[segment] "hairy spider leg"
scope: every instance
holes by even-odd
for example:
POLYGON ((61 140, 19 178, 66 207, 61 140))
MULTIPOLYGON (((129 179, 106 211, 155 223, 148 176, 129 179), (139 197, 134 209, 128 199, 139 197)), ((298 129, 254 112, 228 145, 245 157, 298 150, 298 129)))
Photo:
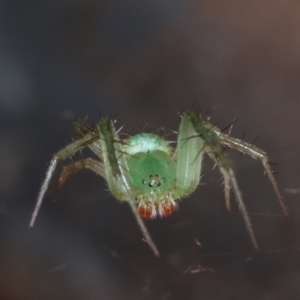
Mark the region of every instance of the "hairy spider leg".
POLYGON ((253 158, 258 160, 262 163, 266 173, 272 185, 280 205, 281 206, 285 216, 288 217, 288 214, 287 209, 281 196, 276 182, 271 169, 269 165, 267 154, 262 150, 252 145, 238 139, 231 137, 227 135, 218 133, 218 134, 220 138, 220 142, 224 145, 237 150, 252 157, 253 158))
POLYGON ((255 249, 257 249, 259 248, 252 226, 246 207, 243 200, 241 192, 238 186, 235 174, 233 170, 229 168, 229 172, 230 180, 232 184, 235 197, 238 203, 239 208, 242 213, 246 227, 250 236, 252 242, 255 249))
POLYGON ((230 176, 228 172, 222 168, 220 168, 220 170, 223 176, 224 182, 224 186, 225 204, 227 212, 230 212, 231 210, 230 195, 231 185, 230 180, 230 176))
POLYGON ((179 129, 178 136, 177 146, 174 154, 174 158, 177 163, 176 179, 176 185, 178 192, 178 198, 186 196, 190 194, 196 189, 199 184, 202 164, 203 154, 203 145, 204 147, 203 139, 200 138, 193 125, 191 121, 190 113, 184 112, 182 118, 179 129))
POLYGON ((45 178, 38 195, 36 204, 30 221, 29 228, 33 227, 39 211, 41 207, 44 196, 48 188, 51 179, 53 175, 59 160, 62 160, 74 154, 78 151, 82 149, 90 144, 94 142, 94 137, 92 134, 88 134, 86 135, 80 139, 68 145, 56 153, 54 154, 47 171, 46 174, 45 178))
POLYGON ((150 235, 145 225, 137 211, 135 204, 133 203, 134 193, 134 187, 128 169, 126 157, 122 150, 122 142, 119 138, 112 121, 109 119, 103 119, 98 123, 97 127, 99 131, 100 137, 99 141, 101 145, 103 160, 105 167, 105 177, 110 190, 116 199, 129 202, 129 205, 136 219, 146 241, 156 256, 159 256, 159 252, 150 235))
POLYGON ((217 158, 209 152, 208 152, 210 156, 215 162, 219 167, 224 179, 224 188, 226 208, 230 213, 230 190, 232 184, 234 195, 235 193, 235 198, 238 204, 239 210, 241 211, 246 227, 251 239, 253 245, 255 249, 259 248, 253 229, 247 210, 245 204, 243 200, 242 195, 237 183, 236 176, 232 168, 226 162, 227 157, 224 153, 222 158, 219 157, 217 158))
POLYGON ((95 130, 80 120, 76 120, 73 124, 76 131, 83 137, 89 133, 93 138, 93 142, 89 144, 85 144, 89 149, 97 155, 101 161, 89 158, 80 160, 63 167, 63 169, 61 172, 56 190, 56 193, 60 191, 65 182, 71 174, 76 172, 84 168, 90 169, 105 179, 104 163, 100 162, 103 161, 101 146, 99 142, 99 135, 97 130, 95 130))
POLYGON ((259 248, 252 226, 245 204, 242 197, 242 194, 238 186, 235 174, 231 166, 230 162, 228 158, 224 153, 224 149, 217 147, 217 149, 220 148, 219 152, 215 149, 212 151, 211 149, 207 151, 208 154, 214 161, 218 166, 223 176, 224 180, 224 184, 225 202, 228 213, 230 210, 230 190, 232 185, 235 196, 235 198, 238 204, 239 210, 241 211, 246 227, 251 239, 253 245, 255 249, 259 248))
POLYGON ((99 134, 97 128, 96 130, 92 128, 86 124, 83 121, 79 120, 78 120, 74 122, 74 127, 77 132, 82 136, 84 136, 87 134, 89 134, 95 137, 93 143, 90 143, 88 146, 92 152, 96 154, 102 162, 103 160, 101 145, 99 138, 99 134))
POLYGON ((255 249, 258 249, 258 245, 256 239, 249 216, 240 191, 237 182, 235 174, 231 166, 231 162, 230 161, 224 152, 225 149, 222 147, 219 141, 219 137, 214 130, 215 126, 205 121, 199 116, 198 116, 193 112, 187 112, 190 116, 191 121, 198 135, 202 138, 205 145, 204 149, 207 154, 211 157, 218 166, 223 176, 224 180, 224 185, 225 201, 227 210, 231 209, 230 208, 230 190, 232 185, 234 193, 240 210, 242 214, 246 227, 251 239, 253 245, 255 249))
POLYGON ((93 171, 97 174, 105 178, 105 174, 104 167, 103 163, 94 159, 90 158, 86 158, 88 159, 83 159, 75 162, 66 166, 64 166, 59 178, 58 184, 55 192, 59 192, 67 179, 71 174, 81 170, 81 169, 85 168, 89 169, 93 171))

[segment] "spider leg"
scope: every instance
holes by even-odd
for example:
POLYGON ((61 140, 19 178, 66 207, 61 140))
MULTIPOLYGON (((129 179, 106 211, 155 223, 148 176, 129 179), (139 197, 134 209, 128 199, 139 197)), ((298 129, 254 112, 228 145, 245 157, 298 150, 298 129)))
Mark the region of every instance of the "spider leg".
POLYGON ((84 168, 87 168, 93 171, 97 174, 105 178, 104 166, 102 162, 95 160, 96 159, 86 158, 88 159, 83 159, 75 162, 64 167, 63 168, 61 172, 56 190, 56 192, 60 191, 65 182, 70 175, 84 168))
POLYGON ((62 160, 70 156, 92 143, 93 143, 94 139, 93 135, 89 134, 86 135, 80 139, 68 145, 56 153, 54 154, 47 171, 46 176, 40 190, 38 195, 36 204, 30 221, 29 228, 33 227, 39 211, 41 207, 44 196, 48 188, 51 179, 53 175, 59 160, 62 160))
MULTIPOLYGON (((59 191, 62 187, 69 175, 82 169, 85 168, 91 169, 91 170, 105 178, 104 165, 100 162, 90 158, 86 158, 88 159, 84 159, 77 161, 74 163, 64 167, 60 175, 59 182, 56 191, 59 191)), ((129 201, 129 204, 140 227, 143 235, 156 256, 159 256, 159 252, 156 246, 152 240, 150 235, 144 223, 140 217, 136 210, 136 208, 132 201, 129 201)))
POLYGON ((242 195, 237 183, 236 177, 233 170, 231 169, 229 170, 229 174, 230 180, 232 185, 236 200, 237 200, 239 208, 242 213, 246 227, 250 236, 255 249, 257 249, 259 248, 256 239, 252 226, 246 207, 243 200, 242 195))
POLYGON ((207 153, 214 161, 218 166, 223 176, 224 180, 224 189, 225 195, 226 207, 229 212, 230 208, 230 189, 232 185, 234 194, 240 210, 242 214, 246 227, 251 239, 253 245, 255 249, 259 248, 252 226, 245 204, 242 197, 242 194, 238 186, 235 174, 229 163, 227 156, 223 153, 217 153, 217 155, 210 150, 208 150, 207 153))
POLYGON ((258 160, 262 163, 266 173, 272 185, 280 205, 281 206, 285 216, 288 217, 288 212, 281 195, 280 194, 276 181, 274 177, 271 169, 268 162, 268 158, 266 153, 262 150, 252 145, 238 139, 229 136, 224 134, 219 134, 221 144, 237 150, 252 157, 253 158, 258 160))
POLYGON ((209 123, 204 120, 199 116, 192 112, 186 112, 198 136, 203 140, 204 146, 204 150, 214 161, 218 166, 224 178, 224 187, 226 206, 227 210, 230 210, 230 190, 232 185, 234 194, 240 210, 242 214, 246 227, 249 234, 252 242, 255 249, 258 249, 258 245, 252 227, 249 216, 240 191, 237 182, 236 177, 232 168, 230 161, 224 152, 224 148, 222 145, 220 137, 221 133, 215 126, 209 123))
POLYGON ((160 254, 159 251, 156 246, 152 239, 146 226, 142 219, 138 213, 135 204, 134 205, 133 201, 128 201, 130 207, 134 215, 142 233, 145 239, 145 240, 152 250, 157 258, 160 254))
POLYGON ((41 207, 43 199, 49 185, 49 184, 54 172, 57 165, 57 163, 59 159, 58 157, 54 157, 51 161, 47 171, 46 176, 43 183, 41 187, 38 195, 36 204, 30 221, 29 228, 31 228, 33 227, 39 211, 41 207))
POLYGON ((134 198, 134 189, 130 175, 126 158, 126 154, 123 150, 123 146, 122 142, 119 138, 112 121, 109 119, 102 119, 97 126, 100 134, 99 144, 102 150, 102 154, 105 167, 105 177, 110 190, 117 200, 127 201, 135 217, 143 235, 148 244, 156 256, 159 256, 159 252, 150 235, 145 225, 137 211, 136 205, 133 200, 134 198))
MULTIPOLYGON (((86 134, 90 134, 92 136, 97 137, 98 132, 94 129, 80 120, 75 120, 77 121, 73 122, 74 127, 78 134, 82 137, 86 135, 86 134)), ((103 157, 102 152, 101 145, 98 139, 96 137, 93 142, 94 143, 89 144, 89 147, 92 152, 94 152, 103 162, 103 157)))
POLYGON ((199 135, 194 126, 192 122, 193 115, 187 112, 184 112, 182 118, 179 129, 178 134, 177 146, 173 156, 177 163, 176 183, 178 198, 186 196, 193 192, 199 184, 202 164, 203 154, 205 151, 205 144, 203 139, 199 135))
POLYGON ((224 180, 224 186, 225 204, 227 212, 229 212, 231 211, 230 196, 231 185, 230 176, 228 172, 225 169, 221 168, 220 169, 220 170, 223 176, 224 180))

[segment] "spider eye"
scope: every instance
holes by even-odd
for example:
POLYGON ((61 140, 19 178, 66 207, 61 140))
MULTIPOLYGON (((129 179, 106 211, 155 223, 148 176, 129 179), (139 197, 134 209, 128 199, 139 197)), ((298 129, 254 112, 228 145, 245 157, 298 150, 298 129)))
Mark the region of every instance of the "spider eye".
MULTIPOLYGON (((149 176, 150 181, 148 185, 148 186, 152 188, 155 187, 160 187, 162 183, 161 182, 160 178, 159 178, 160 176, 156 174, 152 175, 154 174, 150 175, 149 176)), ((164 180, 163 182, 165 182, 164 180)))

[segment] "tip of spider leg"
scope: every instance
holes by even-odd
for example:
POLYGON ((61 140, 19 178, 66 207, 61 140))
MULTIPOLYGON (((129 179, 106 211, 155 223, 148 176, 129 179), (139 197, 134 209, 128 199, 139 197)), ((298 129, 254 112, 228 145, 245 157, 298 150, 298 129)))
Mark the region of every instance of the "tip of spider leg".
POLYGON ((289 219, 289 216, 287 210, 285 213, 285 218, 288 219, 289 219))
POLYGON ((33 229, 35 222, 36 221, 31 219, 28 227, 30 230, 33 229))
POLYGON ((63 183, 60 179, 55 189, 55 193, 58 194, 62 189, 62 185, 63 187, 64 181, 63 183))
POLYGON ((257 251, 260 249, 257 242, 255 237, 253 237, 255 236, 251 237, 251 241, 254 249, 257 251))

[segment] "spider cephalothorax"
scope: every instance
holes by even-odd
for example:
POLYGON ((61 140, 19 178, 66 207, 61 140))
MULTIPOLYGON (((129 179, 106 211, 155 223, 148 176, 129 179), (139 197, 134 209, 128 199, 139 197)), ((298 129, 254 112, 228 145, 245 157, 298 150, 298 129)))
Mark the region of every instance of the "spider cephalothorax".
POLYGON ((167 216, 173 213, 177 207, 176 201, 191 194, 199 184, 203 154, 207 153, 219 168, 223 176, 226 208, 230 212, 230 191, 232 187, 254 247, 258 249, 258 246, 246 208, 243 201, 231 163, 224 151, 226 147, 233 148, 258 160, 262 163, 284 212, 287 216, 286 209, 282 200, 275 180, 269 165, 266 153, 259 148, 225 134, 194 111, 184 111, 179 128, 176 149, 172 148, 167 141, 157 135, 145 133, 135 135, 124 140, 120 139, 111 119, 106 118, 101 120, 94 129, 79 121, 75 122, 75 129, 82 135, 80 139, 68 145, 54 155, 47 172, 45 180, 41 188, 29 227, 33 226, 51 178, 55 170, 58 161, 67 158, 83 148, 88 147, 98 156, 99 160, 88 158, 77 161, 63 168, 59 180, 58 189, 62 186, 69 175, 85 167, 102 176, 107 182, 110 191, 116 199, 128 202, 142 231, 145 238, 156 255, 159 253, 146 228, 141 218, 153 218, 157 215, 167 216))
POLYGON ((158 214, 161 216, 167 216, 174 212, 177 206, 174 200, 178 198, 176 190, 176 163, 172 156, 173 156, 173 150, 165 140, 156 135, 147 133, 142 133, 131 137, 124 141, 124 153, 126 153, 129 173, 131 174, 132 184, 136 192, 134 199, 138 206, 138 213, 145 218, 154 218, 158 214))

